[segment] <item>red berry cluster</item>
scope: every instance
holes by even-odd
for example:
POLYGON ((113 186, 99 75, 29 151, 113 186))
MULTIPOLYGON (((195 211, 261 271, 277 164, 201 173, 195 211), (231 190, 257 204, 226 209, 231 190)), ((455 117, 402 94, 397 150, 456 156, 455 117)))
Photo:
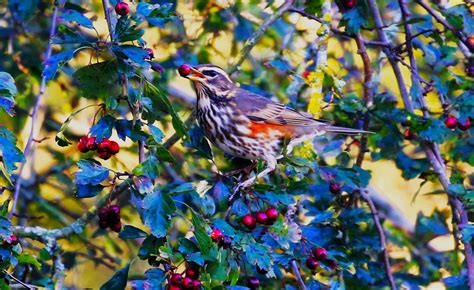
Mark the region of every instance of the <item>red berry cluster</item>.
POLYGON ((109 227, 114 231, 116 232, 120 232, 122 228, 122 226, 120 214, 120 207, 117 205, 109 205, 111 206, 104 207, 99 209, 98 214, 99 220, 99 224, 100 228, 105 229, 109 227))
POLYGON ((199 275, 199 270, 194 267, 192 267, 188 266, 185 272, 185 276, 183 278, 183 275, 178 273, 172 273, 168 280, 169 285, 168 286, 168 290, 191 289, 195 290, 200 289, 201 289, 202 285, 201 281, 197 279, 199 275))
POLYGON ((242 219, 242 224, 243 222, 244 226, 251 230, 255 228, 257 223, 264 225, 272 225, 277 219, 279 214, 278 210, 272 207, 270 208, 269 208, 265 211, 261 211, 256 213, 255 216, 249 214, 244 216, 242 219))
POLYGON ((457 127, 462 131, 465 131, 469 129, 471 125, 470 118, 466 118, 464 122, 459 122, 459 121, 455 116, 451 115, 449 115, 445 120, 445 124, 447 128, 454 129, 457 127))
POLYGON ((415 139, 416 135, 409 129, 411 128, 406 128, 403 133, 404 137, 404 139, 409 141, 415 139))
POLYGON ((210 235, 211 239, 215 242, 219 244, 218 245, 224 248, 230 248, 231 244, 232 241, 230 237, 223 234, 221 230, 217 229, 213 229, 210 235))
POLYGON ((127 3, 123 2, 118 2, 115 7, 115 12, 119 15, 124 16, 128 14, 129 12, 129 8, 127 3))
POLYGON ((19 244, 19 240, 17 236, 13 234, 9 237, 9 239, 4 240, 2 244, 5 247, 12 247, 18 244, 19 244))
POLYGON ((336 261, 331 259, 328 259, 328 255, 326 249, 319 247, 317 248, 313 248, 312 253, 313 256, 308 258, 306 261, 306 266, 311 270, 316 270, 316 269, 319 265, 320 260, 321 261, 325 261, 329 267, 333 270, 337 268, 337 266, 338 266, 336 261))
POLYGON ((98 145, 96 142, 96 137, 91 137, 83 136, 77 144, 77 148, 80 152, 85 153, 89 151, 93 151, 97 150, 97 156, 102 159, 107 160, 113 155, 117 154, 119 152, 120 148, 117 142, 109 140, 110 139, 104 138, 98 145))

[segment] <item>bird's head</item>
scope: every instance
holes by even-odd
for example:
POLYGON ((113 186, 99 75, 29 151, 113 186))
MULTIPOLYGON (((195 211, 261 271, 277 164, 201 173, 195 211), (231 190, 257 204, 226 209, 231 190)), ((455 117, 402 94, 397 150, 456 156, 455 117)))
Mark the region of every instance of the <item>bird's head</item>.
POLYGON ((226 95, 230 91, 237 86, 232 82, 232 81, 227 73, 221 68, 215 65, 209 64, 203 64, 195 66, 188 65, 184 64, 179 67, 178 71, 181 76, 186 78, 192 81, 195 87, 198 92, 204 90, 215 95, 222 96, 226 95))

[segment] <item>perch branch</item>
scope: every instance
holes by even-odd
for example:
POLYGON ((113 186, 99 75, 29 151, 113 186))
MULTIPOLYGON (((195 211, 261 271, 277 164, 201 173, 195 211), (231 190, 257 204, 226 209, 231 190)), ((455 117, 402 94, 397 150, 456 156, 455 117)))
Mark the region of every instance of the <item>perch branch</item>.
MULTIPOLYGON (((33 142, 35 138, 34 134, 36 121, 38 114, 41 101, 46 89, 47 78, 44 72, 45 66, 43 66, 43 75, 42 75, 40 87, 38 95, 37 94, 31 117, 31 125, 28 139, 27 140, 24 151, 25 161, 20 166, 17 179, 15 186, 14 196, 12 209, 9 215, 9 219, 16 213, 16 209, 18 201, 20 195, 20 191, 23 180, 23 172, 28 159, 31 153, 33 142)), ((51 39, 53 38, 56 31, 58 12, 58 8, 55 6, 53 6, 53 13, 51 17, 51 24, 49 36, 49 41, 45 55, 45 60, 47 60, 51 57, 52 51, 52 44, 51 39)))

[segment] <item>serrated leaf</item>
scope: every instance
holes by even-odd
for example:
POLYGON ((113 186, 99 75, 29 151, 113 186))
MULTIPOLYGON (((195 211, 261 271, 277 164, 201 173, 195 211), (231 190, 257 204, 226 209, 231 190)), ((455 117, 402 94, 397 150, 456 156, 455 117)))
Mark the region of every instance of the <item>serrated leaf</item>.
POLYGON ((90 134, 91 136, 95 136, 99 142, 104 138, 108 138, 110 137, 112 133, 112 129, 113 129, 116 123, 116 119, 109 115, 107 115, 103 117, 90 129, 90 134))
POLYGON ((138 141, 142 141, 146 140, 146 136, 147 137, 145 133, 141 131, 141 122, 138 121, 133 124, 133 121, 129 120, 119 119, 121 120, 116 120, 115 124, 115 128, 120 139, 124 140, 125 141, 127 136, 129 138, 134 142, 138 141))
POLYGON ((15 104, 14 97, 17 93, 17 89, 13 77, 8 73, 4 72, 0 72, 0 107, 7 112, 10 116, 14 116, 14 106, 15 104))
POLYGON ((119 237, 122 239, 133 239, 144 238, 148 236, 148 234, 144 231, 140 229, 130 225, 125 225, 121 232, 119 233, 119 237))
POLYGON ((72 22, 78 23, 77 24, 86 28, 93 29, 93 25, 92 21, 76 10, 69 9, 63 12, 62 12, 60 16, 58 17, 59 21, 71 23, 72 22))
POLYGON ((44 66, 43 74, 42 75, 48 80, 49 80, 53 79, 56 74, 57 70, 66 63, 70 61, 74 56, 74 50, 67 50, 51 56, 50 58, 45 61, 44 66))
POLYGON ((159 174, 159 162, 157 158, 153 155, 150 155, 145 161, 141 163, 133 170, 133 174, 141 176, 145 176, 149 178, 154 179, 158 178, 159 174))
POLYGON ((37 259, 37 258, 27 253, 23 253, 17 257, 19 265, 20 264, 27 264, 32 265, 39 269, 40 269, 42 265, 41 264, 37 259))
POLYGON ((24 162, 25 159, 23 153, 16 147, 15 142, 16 144, 16 139, 14 136, 6 127, 0 126, 0 155, 4 164, 6 170, 9 174, 17 168, 16 163, 24 162))
POLYGON ((101 290, 121 290, 126 288, 127 284, 128 274, 130 265, 128 264, 126 267, 118 271, 114 274, 110 280, 100 287, 101 290))
POLYGON ((143 199, 143 203, 142 207, 144 210, 143 219, 144 217, 144 224, 150 228, 152 234, 156 237, 162 237, 166 236, 168 227, 170 226, 170 216, 176 211, 176 207, 174 201, 166 194, 155 191, 150 193, 143 199))
POLYGON ((112 46, 112 50, 117 57, 127 64, 145 69, 150 69, 151 65, 147 60, 149 59, 149 53, 145 49, 132 45, 121 45, 119 46, 112 46))
POLYGON ((108 178, 109 174, 109 170, 106 168, 101 166, 94 162, 86 160, 81 160, 77 162, 80 169, 79 171, 75 173, 75 183, 78 185, 97 185, 104 181, 104 180, 108 178))
POLYGON ((152 125, 148 125, 149 131, 152 136, 153 140, 158 144, 162 144, 161 143, 164 137, 164 133, 157 127, 152 125))
POLYGON ((77 80, 79 88, 84 98, 105 99, 110 96, 118 96, 121 92, 121 87, 118 80, 118 67, 116 61, 106 61, 104 62, 97 63, 82 67, 75 72, 73 76, 77 80))

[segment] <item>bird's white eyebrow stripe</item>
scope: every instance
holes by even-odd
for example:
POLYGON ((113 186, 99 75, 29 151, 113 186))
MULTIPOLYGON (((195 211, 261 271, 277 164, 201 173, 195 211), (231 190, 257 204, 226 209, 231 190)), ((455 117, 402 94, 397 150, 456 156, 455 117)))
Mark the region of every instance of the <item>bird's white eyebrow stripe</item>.
POLYGON ((200 71, 202 72, 210 70, 209 71, 211 71, 211 70, 217 72, 217 73, 226 77, 228 81, 232 82, 232 81, 228 75, 223 69, 217 67, 211 66, 213 67, 200 67, 200 71))

